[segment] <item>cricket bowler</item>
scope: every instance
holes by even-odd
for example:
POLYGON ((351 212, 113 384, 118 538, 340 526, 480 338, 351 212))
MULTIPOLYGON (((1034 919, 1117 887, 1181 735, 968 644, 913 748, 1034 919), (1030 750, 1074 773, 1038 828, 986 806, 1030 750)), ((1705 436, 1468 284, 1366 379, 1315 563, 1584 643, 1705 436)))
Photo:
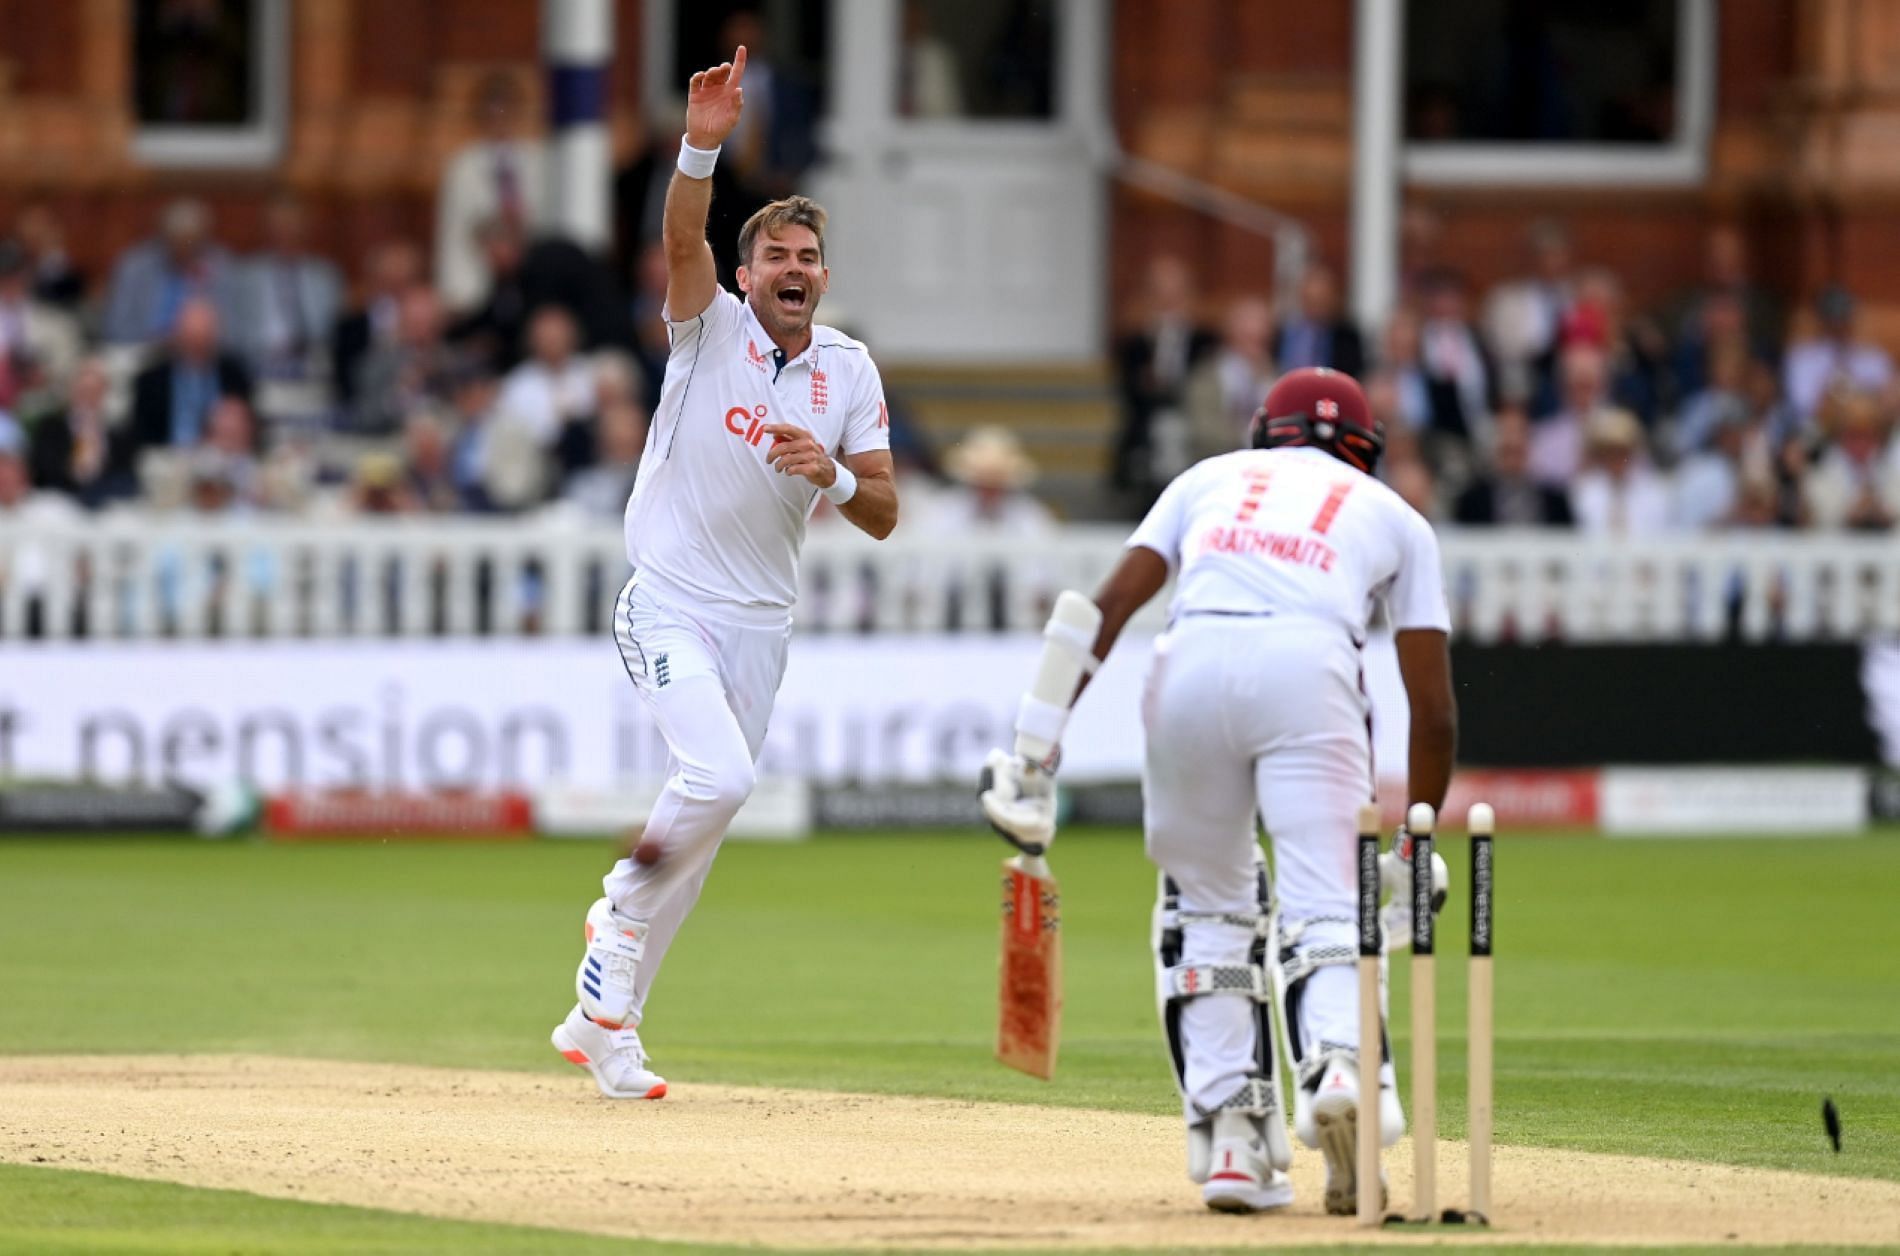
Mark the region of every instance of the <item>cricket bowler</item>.
POLYGON ((742 114, 746 49, 739 46, 732 61, 691 76, 684 140, 663 208, 670 359, 625 518, 626 549, 633 571, 613 609, 613 632, 627 674, 670 747, 670 775, 632 854, 615 865, 585 920, 586 949, 576 979, 577 1003, 551 1035, 557 1051, 589 1072, 608 1098, 663 1098, 667 1084, 652 1068, 637 1029, 662 959, 701 891, 727 827, 748 796, 787 658, 800 549, 817 497, 823 493, 853 525, 881 540, 891 533, 899 515, 881 379, 863 344, 813 320, 828 285, 822 208, 798 195, 767 205, 745 223, 740 236, 739 298, 720 287, 706 233, 714 164, 742 114))
MULTIPOLYGON (((1294 1198, 1274 1036, 1274 1005, 1293 1082, 1295 1133, 1326 1157, 1326 1211, 1350 1215, 1365 1184, 1354 1181, 1357 1112, 1356 815, 1373 793, 1370 712, 1361 659, 1375 605, 1384 604, 1410 706, 1409 799, 1441 808, 1453 766, 1456 722, 1448 652, 1449 618, 1436 539, 1427 521, 1373 475, 1384 441, 1359 384, 1337 371, 1307 367, 1281 377, 1251 424, 1251 448, 1211 458, 1184 471, 1161 495, 1093 601, 1067 591, 1053 611, 1036 685, 1019 706, 1015 753, 991 752, 983 809, 1001 834, 1019 843, 1045 842, 1054 835, 1054 767, 1072 701, 1132 615, 1175 578, 1168 628, 1157 641, 1143 700, 1145 850, 1161 871, 1154 930, 1158 1006, 1187 1124, 1189 1175, 1213 1210, 1251 1212, 1288 1206, 1294 1198), (1271 877, 1256 839, 1256 813, 1273 845, 1271 877)), ((1384 915, 1388 945, 1409 944, 1410 841, 1402 829, 1380 871, 1394 896, 1384 915)), ((1389 1049, 1381 1070, 1381 1129, 1389 1146, 1404 1130, 1389 1049)), ((1434 905, 1442 905, 1447 876, 1434 859, 1434 905)))

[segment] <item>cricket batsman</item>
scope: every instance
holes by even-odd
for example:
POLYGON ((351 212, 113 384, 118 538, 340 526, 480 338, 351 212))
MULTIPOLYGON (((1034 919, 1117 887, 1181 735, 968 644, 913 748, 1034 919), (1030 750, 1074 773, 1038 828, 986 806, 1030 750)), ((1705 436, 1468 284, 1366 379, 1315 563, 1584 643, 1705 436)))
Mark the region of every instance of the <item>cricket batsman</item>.
POLYGON ((628 675, 670 748, 670 775, 631 857, 617 862, 585 919, 586 950, 576 978, 577 1003, 551 1035, 557 1051, 589 1072, 608 1098, 661 1098, 667 1085, 651 1068, 637 1028, 665 953, 698 897, 727 827, 754 787, 756 765, 786 663, 800 547, 818 495, 825 495, 852 524, 880 540, 892 533, 898 510, 881 379, 863 344, 813 320, 828 285, 822 208, 798 195, 767 205, 745 223, 739 237, 741 299, 720 287, 706 235, 714 162, 741 117, 747 50, 739 46, 732 61, 691 76, 684 140, 663 208, 670 359, 625 518, 626 551, 633 570, 613 609, 613 633, 628 675))
MULTIPOLYGON (((1293 1083, 1295 1133, 1327 1161, 1326 1211, 1353 1214, 1359 1189, 1385 1187, 1354 1181, 1358 1104, 1378 1101, 1387 1145, 1404 1130, 1388 1048, 1378 1097, 1357 1093, 1355 815, 1373 792, 1369 705, 1362 679, 1362 654, 1375 604, 1384 604, 1410 706, 1409 799, 1441 808, 1453 766, 1456 722, 1448 653, 1449 618, 1435 537, 1427 521, 1373 476, 1384 438, 1356 381, 1331 369, 1290 371, 1274 385, 1251 425, 1251 448, 1208 459, 1184 472, 1162 494, 1093 601, 1063 592, 1047 629, 1039 678, 1018 709, 1015 753, 991 752, 983 809, 1001 834, 1021 845, 1054 836, 1053 772, 1072 701, 1131 616, 1175 577, 1168 629, 1157 641, 1143 701, 1145 850, 1161 871, 1154 932, 1159 1010, 1187 1124, 1189 1173, 1211 1209, 1243 1213, 1288 1206, 1294 1197, 1274 1038, 1274 1004, 1293 1083), (1271 879, 1255 836, 1256 813, 1273 843, 1271 879)), ((1409 944, 1410 838, 1401 830, 1381 869, 1395 895, 1384 916, 1388 945, 1409 944)), ((1441 905, 1448 877, 1434 860, 1435 905, 1441 905)))

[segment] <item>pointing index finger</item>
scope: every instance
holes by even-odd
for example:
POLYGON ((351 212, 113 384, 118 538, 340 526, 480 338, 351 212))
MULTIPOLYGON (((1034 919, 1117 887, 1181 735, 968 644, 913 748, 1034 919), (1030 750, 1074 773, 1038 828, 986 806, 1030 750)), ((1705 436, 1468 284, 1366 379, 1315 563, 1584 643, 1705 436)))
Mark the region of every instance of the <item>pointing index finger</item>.
POLYGON ((731 84, 736 86, 742 81, 747 61, 747 49, 741 44, 736 50, 732 63, 731 84))
POLYGON ((810 435, 807 429, 793 424, 773 423, 763 425, 762 430, 778 439, 785 440, 802 438, 810 435))

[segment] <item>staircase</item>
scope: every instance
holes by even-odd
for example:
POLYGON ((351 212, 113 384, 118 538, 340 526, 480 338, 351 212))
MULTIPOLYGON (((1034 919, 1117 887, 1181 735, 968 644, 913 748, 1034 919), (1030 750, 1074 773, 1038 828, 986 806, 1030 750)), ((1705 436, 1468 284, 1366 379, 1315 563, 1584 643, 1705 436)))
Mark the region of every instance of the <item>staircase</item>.
POLYGON ((887 393, 896 399, 921 429, 932 450, 940 456, 973 428, 994 424, 1008 427, 1017 435, 1041 472, 1033 491, 1065 519, 1082 520, 1117 517, 1108 487, 1113 443, 1119 420, 1119 405, 1110 366, 1102 363, 1076 366, 939 367, 890 368, 884 376, 887 393))

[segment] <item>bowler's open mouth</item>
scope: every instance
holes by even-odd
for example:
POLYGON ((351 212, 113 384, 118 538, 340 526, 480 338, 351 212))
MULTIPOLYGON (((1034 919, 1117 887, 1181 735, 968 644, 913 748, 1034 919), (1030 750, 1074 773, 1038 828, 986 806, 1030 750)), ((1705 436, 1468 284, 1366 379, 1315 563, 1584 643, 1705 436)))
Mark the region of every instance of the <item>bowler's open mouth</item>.
POLYGON ((794 311, 802 310, 807 302, 807 289, 802 283, 791 283, 778 289, 776 295, 781 304, 794 311))

